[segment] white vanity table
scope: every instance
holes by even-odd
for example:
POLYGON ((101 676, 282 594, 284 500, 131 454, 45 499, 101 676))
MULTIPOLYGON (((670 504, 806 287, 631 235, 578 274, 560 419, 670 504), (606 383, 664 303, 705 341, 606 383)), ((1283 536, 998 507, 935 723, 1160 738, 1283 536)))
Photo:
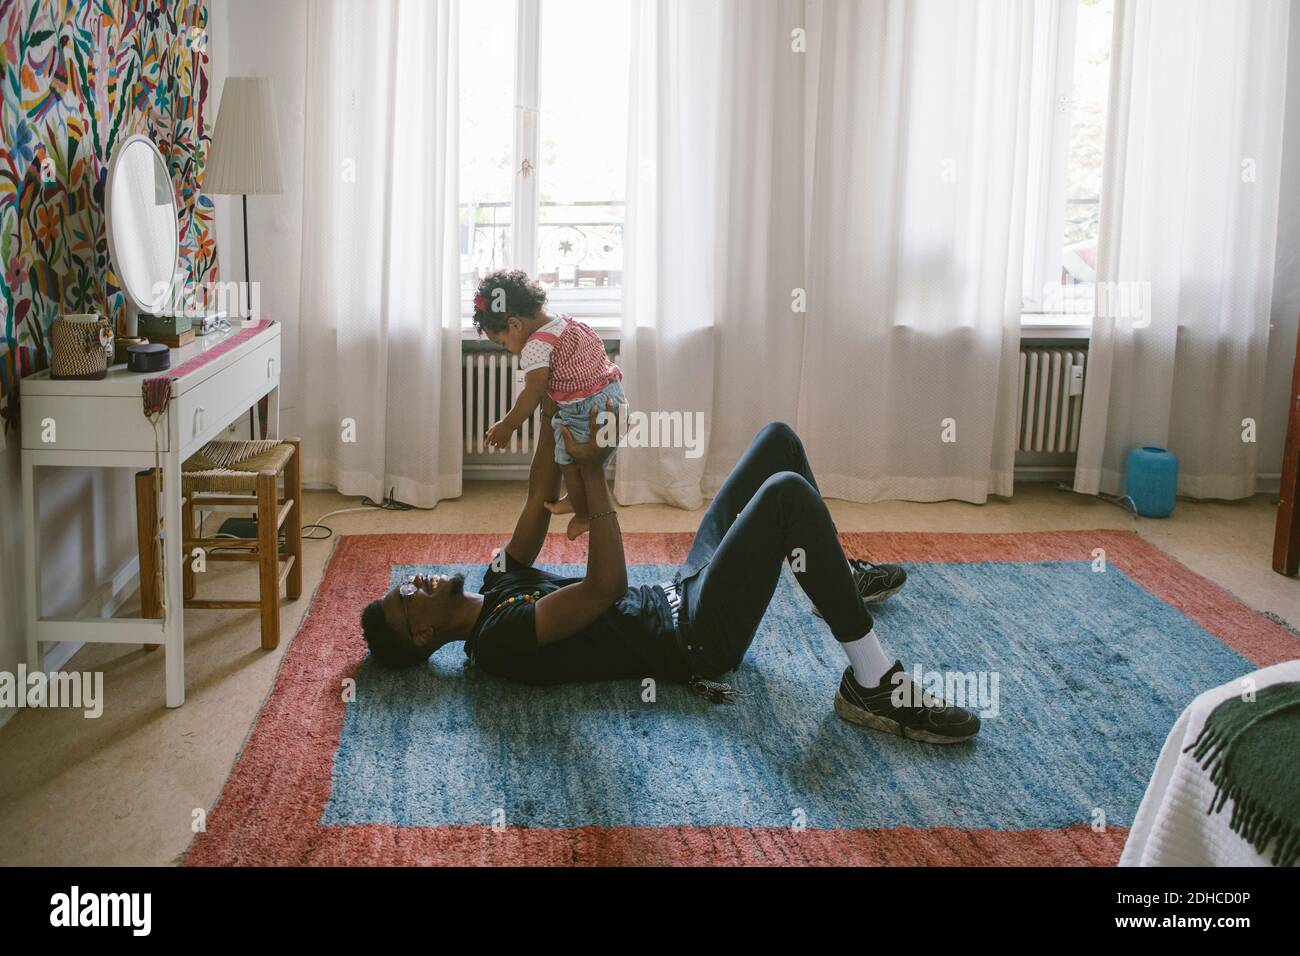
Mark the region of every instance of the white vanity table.
POLYGON ((166 706, 179 707, 185 700, 181 550, 177 542, 182 534, 180 465, 191 455, 217 436, 264 396, 271 395, 268 426, 270 437, 278 437, 278 391, 281 363, 280 323, 270 323, 212 360, 176 378, 168 411, 158 420, 158 444, 162 463, 165 572, 166 625, 155 619, 101 616, 47 617, 41 613, 39 518, 35 469, 46 467, 106 467, 142 470, 155 465, 155 431, 143 412, 141 381, 149 377, 173 375, 185 363, 244 331, 236 320, 232 331, 199 337, 189 345, 171 351, 171 371, 144 373, 129 372, 125 365, 112 366, 103 380, 53 380, 46 371, 22 380, 22 482, 25 529, 28 669, 42 667, 41 644, 60 641, 161 644, 165 647, 166 706))

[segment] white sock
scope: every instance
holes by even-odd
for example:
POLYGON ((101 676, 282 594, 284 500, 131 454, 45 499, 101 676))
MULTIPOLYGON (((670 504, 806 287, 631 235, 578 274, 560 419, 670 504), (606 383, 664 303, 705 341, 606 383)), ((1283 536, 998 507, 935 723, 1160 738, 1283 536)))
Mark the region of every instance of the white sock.
POLYGON ((840 643, 852 667, 855 681, 862 687, 875 687, 879 685, 884 676, 894 664, 885 654, 873 630, 855 641, 840 643))

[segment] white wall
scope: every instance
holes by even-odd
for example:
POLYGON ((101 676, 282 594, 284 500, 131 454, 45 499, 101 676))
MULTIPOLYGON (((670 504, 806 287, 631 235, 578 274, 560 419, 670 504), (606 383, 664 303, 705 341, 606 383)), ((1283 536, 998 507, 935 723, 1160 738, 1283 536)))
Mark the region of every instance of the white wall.
MULTIPOLYGON (((300 393, 298 356, 299 298, 301 269, 306 43, 308 0, 219 0, 227 10, 227 54, 221 79, 214 81, 213 90, 219 96, 224 76, 259 75, 271 77, 277 104, 284 190, 279 196, 250 196, 247 204, 251 278, 260 285, 262 315, 283 323, 283 369, 280 394, 281 436, 298 435, 297 397, 300 393)), ((221 275, 227 279, 244 279, 240 197, 216 197, 221 275)))

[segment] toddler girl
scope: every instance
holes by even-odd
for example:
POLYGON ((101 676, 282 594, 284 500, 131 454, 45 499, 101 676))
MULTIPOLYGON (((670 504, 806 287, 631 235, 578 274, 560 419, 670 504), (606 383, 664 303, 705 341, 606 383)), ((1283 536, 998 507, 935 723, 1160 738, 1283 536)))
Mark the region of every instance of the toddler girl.
POLYGON ((558 404, 559 411, 553 420, 556 460, 564 477, 567 495, 560 503, 548 506, 553 513, 573 513, 567 533, 572 540, 589 530, 590 521, 586 495, 579 468, 565 450, 561 427, 566 425, 577 442, 591 441, 589 412, 593 405, 603 413, 607 400, 612 400, 615 409, 625 401, 620 368, 609 360, 600 337, 589 327, 567 315, 545 311, 546 292, 536 281, 520 270, 500 270, 487 275, 479 285, 474 301, 474 320, 477 330, 520 357, 520 368, 525 377, 524 386, 507 415, 488 430, 487 443, 499 448, 508 445, 510 436, 530 418, 546 393, 558 404))

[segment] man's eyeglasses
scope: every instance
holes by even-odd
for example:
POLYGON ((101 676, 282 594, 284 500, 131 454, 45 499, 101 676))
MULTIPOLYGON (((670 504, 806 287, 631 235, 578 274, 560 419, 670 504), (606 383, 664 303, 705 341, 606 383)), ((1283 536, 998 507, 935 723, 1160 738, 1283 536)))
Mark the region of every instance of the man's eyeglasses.
POLYGON ((405 621, 408 633, 408 637, 414 638, 414 633, 411 625, 409 613, 408 598, 417 592, 419 588, 413 576, 400 585, 398 589, 399 595, 399 600, 403 608, 405 621))

